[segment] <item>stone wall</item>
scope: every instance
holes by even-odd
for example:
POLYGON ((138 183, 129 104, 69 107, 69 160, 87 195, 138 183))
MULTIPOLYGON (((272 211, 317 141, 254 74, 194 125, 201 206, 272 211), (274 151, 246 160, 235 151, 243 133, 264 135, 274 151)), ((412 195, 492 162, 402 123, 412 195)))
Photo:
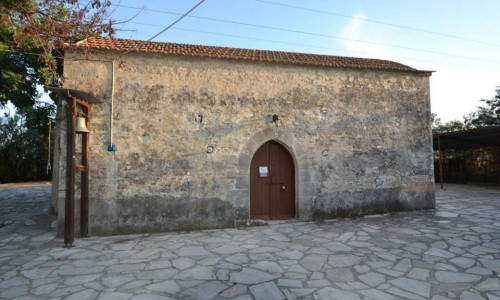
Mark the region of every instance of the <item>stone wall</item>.
POLYGON ((103 104, 92 107, 91 134, 90 200, 90 234, 111 234, 235 226, 249 219, 249 167, 252 156, 259 146, 269 140, 277 140, 289 150, 295 160, 297 217, 305 220, 429 208, 435 206, 434 195, 430 120, 429 76, 412 73, 324 68, 135 53, 116 59, 113 116, 113 142, 119 150, 109 153, 112 69, 110 61, 113 53, 97 56, 83 56, 68 49, 64 66, 65 88, 73 88, 92 93, 102 99, 103 104), (271 121, 272 114, 278 114, 283 122, 278 128, 271 121))

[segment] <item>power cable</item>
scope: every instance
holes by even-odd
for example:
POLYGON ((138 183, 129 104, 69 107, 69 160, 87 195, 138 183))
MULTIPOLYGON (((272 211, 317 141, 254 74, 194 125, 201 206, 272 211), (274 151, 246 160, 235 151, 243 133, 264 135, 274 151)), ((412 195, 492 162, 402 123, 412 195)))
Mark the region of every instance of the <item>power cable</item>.
MULTIPOLYGON (((299 46, 311 48, 330 50, 341 52, 350 53, 365 53, 361 51, 346 50, 335 48, 323 46, 281 41, 273 40, 269 39, 257 38, 239 35, 227 34, 219 33, 215 32, 198 30, 186 28, 179 27, 175 27, 171 29, 182 31, 193 32, 221 36, 251 40, 254 40, 267 42, 281 44, 299 46)), ((41 54, 35 53, 26 52, 9 50, 0 50, 2 52, 30 55, 41 56, 41 54)), ((403 60, 401 59, 410 60, 416 62, 435 64, 437 62, 424 61, 412 58, 399 57, 397 60, 403 60)), ((150 24, 146 23, 136 22, 129 22, 129 23, 141 25, 145 26, 158 27, 163 27, 163 25, 150 24)), ((61 57, 54 57, 57 59, 64 59, 61 57)), ((457 67, 462 67, 464 66, 454 65, 457 67)), ((95 60, 98 61, 104 61, 102 60, 95 60)))
MULTIPOLYGON (((110 124, 109 139, 110 142, 107 150, 112 152, 116 151, 116 147, 113 143, 113 124, 114 100, 115 78, 115 62, 118 57, 122 57, 132 52, 137 51, 140 47, 139 43, 135 48, 120 54, 118 54, 112 58, 111 63, 111 71, 112 83, 111 87, 110 108, 110 121, 109 119, 110 124)), ((153 36, 146 41, 151 41, 172 27, 188 15, 206 0, 199 1, 199 2, 169 25, 153 36)), ((144 6, 141 10, 143 9, 145 10, 144 6)))
MULTIPOLYGON (((228 34, 200 30, 178 27, 174 27, 173 30, 192 32, 206 34, 228 37, 235 38, 268 42, 273 43, 289 45, 320 49, 331 50, 340 52, 351 53, 366 53, 361 51, 347 50, 329 47, 316 45, 298 43, 282 41, 252 37, 240 35, 228 34)), ((426 61, 421 60, 412 58, 404 57, 399 57, 396 59, 394 58, 393 60, 410 60, 416 62, 431 64, 436 64, 436 62, 426 61)), ((164 27, 161 25, 152 24, 137 22, 129 22, 135 24, 146 26, 157 27, 164 27)), ((452 65, 458 67, 464 67, 457 65, 452 65)), ((334 53, 330 55, 335 55, 334 53)))
MULTIPOLYGON (((186 12, 183 14, 178 14, 181 16, 173 22, 162 30, 147 40, 147 41, 151 41, 172 27, 180 21, 187 16, 205 1, 206 0, 201 0, 194 6, 186 12)), ((139 46, 135 48, 137 49, 133 49, 119 55, 120 57, 130 53, 137 50, 139 46)), ((144 7, 140 9, 143 10, 149 10, 144 7)), ((116 5, 119 6, 123 6, 121 5, 116 5)))
MULTIPOLYGON (((331 47, 298 43, 292 42, 280 41, 268 39, 258 38, 239 35, 227 34, 219 33, 215 32, 198 30, 179 27, 174 27, 173 30, 177 30, 191 32, 199 33, 208 34, 227 37, 238 38, 250 40, 262 41, 266 42, 297 46, 320 49, 330 50, 347 53, 361 53, 366 54, 362 51, 357 51, 340 49, 331 47)), ((399 59, 411 60, 417 62, 435 64, 435 62, 424 61, 416 59, 404 57, 399 57, 399 59)), ((149 26, 155 26, 154 24, 149 26)))
POLYGON ((307 11, 345 18, 364 21, 381 25, 393 27, 414 31, 435 35, 472 42, 495 47, 500 47, 500 45, 488 42, 467 38, 454 35, 446 33, 442 33, 434 31, 419 28, 403 25, 396 24, 377 20, 357 17, 326 11, 314 9, 286 4, 272 1, 264 0, 251 0, 253 1, 273 5, 292 8, 295 9, 307 11))
MULTIPOLYGON (((199 30, 187 28, 179 27, 174 27, 173 30, 201 33, 227 37, 239 38, 244 39, 260 41, 275 43, 298 46, 321 49, 330 50, 349 53, 363 53, 360 51, 350 51, 336 48, 321 46, 292 42, 280 41, 270 39, 258 38, 240 35, 228 34, 221 33, 209 31, 199 30)), ((138 22, 128 22, 134 24, 153 27, 162 27, 162 25, 138 22)))
MULTIPOLYGON (((408 50, 441 55, 460 58, 493 63, 500 64, 500 62, 487 59, 479 58, 448 53, 437 51, 423 49, 403 46, 356 39, 336 36, 304 31, 290 29, 270 26, 261 25, 249 23, 227 20, 215 18, 198 16, 191 15, 187 17, 193 18, 238 25, 259 28, 267 29, 284 32, 295 33, 306 35, 322 37, 334 39, 338 39, 343 40, 368 44, 381 46, 408 50)), ((175 15, 180 15, 179 13, 175 13, 166 11, 144 8, 144 10, 155 12, 168 14, 175 15)), ((125 8, 137 9, 141 8, 131 6, 118 5, 125 8)))
POLYGON ((189 15, 189 13, 190 13, 203 3, 206 0, 202 0, 199 2, 193 7, 179 18, 172 23, 161 31, 146 41, 150 41, 157 37, 176 24, 185 17, 189 15))

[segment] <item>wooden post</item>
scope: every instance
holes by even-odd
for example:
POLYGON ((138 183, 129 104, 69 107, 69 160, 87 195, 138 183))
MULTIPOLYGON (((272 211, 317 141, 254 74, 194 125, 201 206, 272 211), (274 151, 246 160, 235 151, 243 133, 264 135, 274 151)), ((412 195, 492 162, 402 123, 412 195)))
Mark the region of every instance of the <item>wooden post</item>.
POLYGON ((75 180, 75 163, 74 159, 75 151, 75 123, 76 107, 74 99, 69 98, 67 101, 67 134, 66 169, 66 184, 65 207, 65 217, 64 238, 64 242, 67 247, 73 246, 74 238, 74 202, 75 180))
POLYGON ((500 184, 500 147, 497 147, 496 150, 496 159, 497 175, 497 184, 500 184))
MULTIPOLYGON (((89 203, 88 205, 89 199, 88 195, 89 187, 89 133, 82 133, 82 164, 84 168, 81 173, 81 191, 80 224, 80 229, 81 237, 88 237, 88 231, 89 203)), ((86 116, 86 125, 88 129, 89 123, 89 112, 90 110, 88 106, 86 109, 87 118, 86 116)))
POLYGON ((437 138, 438 143, 439 161, 439 165, 440 179, 440 183, 441 189, 444 189, 443 184, 443 170, 442 166, 443 160, 443 154, 441 149, 440 140, 440 136, 438 133, 437 138))

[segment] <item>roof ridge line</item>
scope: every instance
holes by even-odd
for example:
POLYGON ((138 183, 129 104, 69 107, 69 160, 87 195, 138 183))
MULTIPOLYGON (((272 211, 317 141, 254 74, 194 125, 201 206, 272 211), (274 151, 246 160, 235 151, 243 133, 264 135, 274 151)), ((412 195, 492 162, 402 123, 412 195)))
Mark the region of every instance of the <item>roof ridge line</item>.
POLYGON ((86 47, 96 49, 115 51, 127 51, 133 49, 140 53, 151 53, 186 56, 192 56, 250 61, 277 63, 285 63, 299 65, 306 65, 322 67, 381 70, 423 74, 429 76, 434 71, 419 70, 398 62, 383 59, 342 56, 284 51, 242 48, 193 44, 150 41, 100 37, 90 37, 69 46, 79 48, 86 47))

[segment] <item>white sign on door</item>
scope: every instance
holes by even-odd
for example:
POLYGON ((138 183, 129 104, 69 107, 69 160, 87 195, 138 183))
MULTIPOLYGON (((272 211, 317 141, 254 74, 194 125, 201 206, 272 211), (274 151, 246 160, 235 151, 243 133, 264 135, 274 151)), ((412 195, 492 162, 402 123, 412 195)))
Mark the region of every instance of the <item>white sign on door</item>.
POLYGON ((259 166, 259 171, 260 177, 268 177, 268 167, 266 166, 259 166))

